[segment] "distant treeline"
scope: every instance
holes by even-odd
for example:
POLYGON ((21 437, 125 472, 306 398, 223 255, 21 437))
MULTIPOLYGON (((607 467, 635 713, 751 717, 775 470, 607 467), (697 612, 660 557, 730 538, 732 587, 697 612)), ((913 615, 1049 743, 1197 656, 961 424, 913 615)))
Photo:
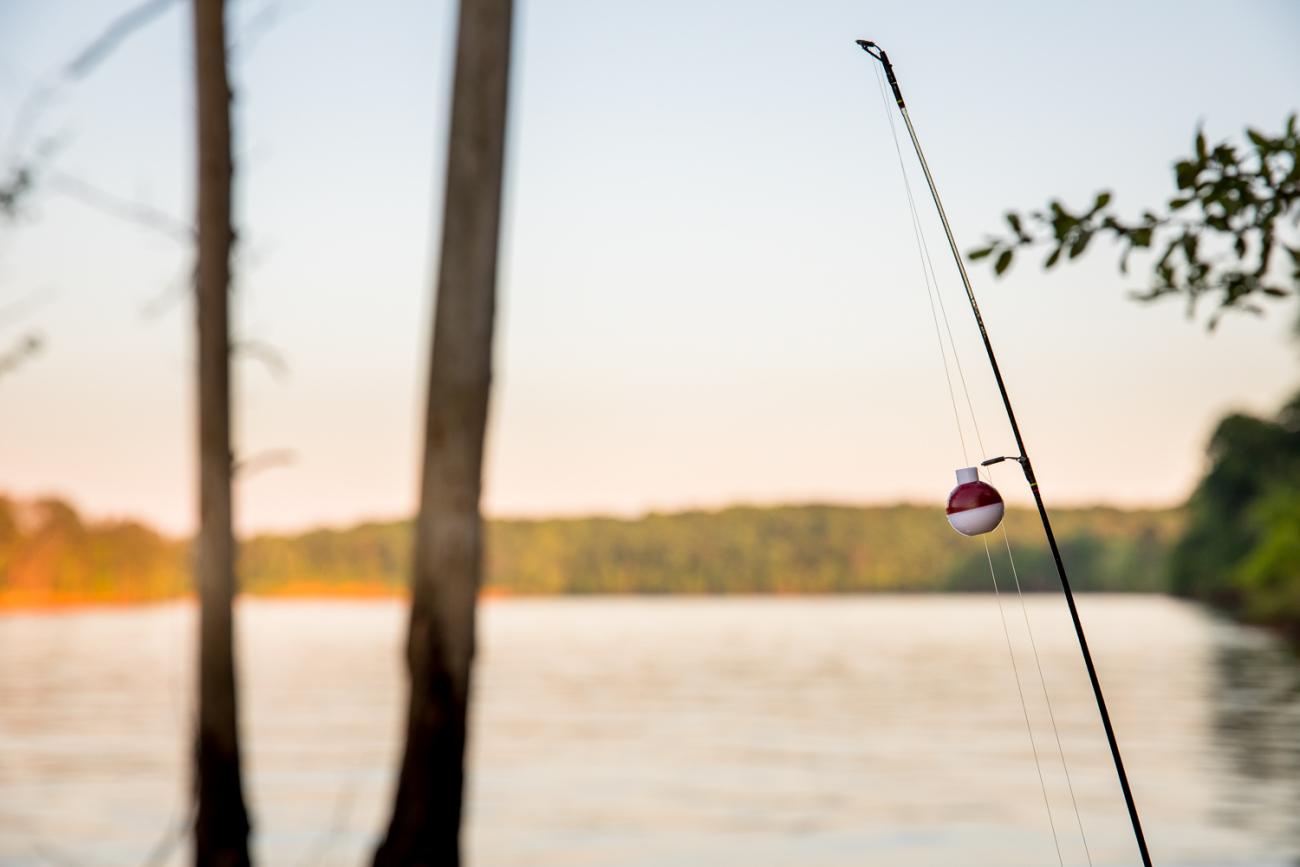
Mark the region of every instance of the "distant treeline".
MULTIPOLYGON (((983 591, 992 590, 984 543, 956 535, 947 525, 941 507, 908 505, 873 507, 803 505, 655 514, 635 519, 595 518, 492 521, 488 531, 487 590, 521 594, 645 593, 797 593, 983 591)), ((166 598, 188 592, 187 545, 132 522, 87 523, 67 504, 52 500, 22 504, 0 498, 0 602, 27 604, 66 601, 128 601, 166 598)), ((247 540, 240 549, 241 588, 256 594, 360 594, 400 592, 408 580, 411 545, 410 521, 394 521, 292 535, 263 535, 247 540)), ((1058 509, 1053 518, 1076 589, 1100 591, 1165 591, 1165 562, 1184 522, 1178 510, 1058 509)), ((1022 586, 1027 590, 1056 589, 1056 580, 1035 514, 1011 509, 1006 522, 1022 586)), ((1001 533, 986 536, 1003 587, 1012 585, 1001 533)))
POLYGON ((85 522, 69 504, 51 499, 22 504, 0 496, 0 604, 19 605, 90 601, 132 601, 165 598, 188 592, 190 580, 186 564, 186 544, 165 538, 142 524, 131 522, 85 522))

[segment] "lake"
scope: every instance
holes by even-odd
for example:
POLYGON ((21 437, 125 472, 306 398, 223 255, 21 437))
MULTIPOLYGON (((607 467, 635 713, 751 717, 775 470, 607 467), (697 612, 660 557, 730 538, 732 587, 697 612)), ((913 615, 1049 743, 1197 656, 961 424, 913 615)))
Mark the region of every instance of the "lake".
MULTIPOLYGON (((984 596, 490 599, 481 607, 479 664, 476 673, 467 845, 470 865, 1057 865, 1054 823, 1064 864, 1138 864, 1121 796, 1061 598, 1030 597, 1026 604, 1089 850, 1085 851, 1018 601, 1003 597, 1025 701, 1022 711, 997 601, 984 596)), ((0 864, 167 865, 184 863, 194 611, 190 603, 0 616, 0 864)), ((1216 619, 1194 605, 1160 597, 1086 596, 1079 601, 1157 865, 1300 865, 1300 664, 1267 634, 1216 619)), ((246 778, 259 860, 268 866, 365 864, 390 804, 405 692, 400 655, 407 609, 400 601, 249 601, 237 606, 246 778)))

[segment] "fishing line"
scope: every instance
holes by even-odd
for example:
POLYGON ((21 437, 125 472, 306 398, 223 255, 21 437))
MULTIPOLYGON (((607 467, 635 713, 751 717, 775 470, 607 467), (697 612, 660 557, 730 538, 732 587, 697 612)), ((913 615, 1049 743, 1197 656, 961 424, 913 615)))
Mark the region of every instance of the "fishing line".
MULTIPOLYGON (((883 72, 877 67, 876 75, 885 115, 889 124, 905 187, 914 230, 918 241, 918 253, 926 280, 928 296, 933 284, 933 295, 930 299, 931 311, 934 316, 936 300, 948 338, 948 343, 961 384, 971 421, 981 453, 985 453, 975 412, 949 320, 925 234, 920 219, 903 157, 895 123, 884 90, 883 72)), ((959 417, 952 381, 949 376, 948 386, 955 414, 959 417)), ((943 352, 943 337, 939 332, 938 317, 935 318, 935 329, 943 352)), ((960 420, 958 420, 958 431, 963 440, 963 452, 965 456, 965 443, 960 420)), ((945 373, 948 373, 945 353, 945 373)), ((965 463, 970 464, 968 456, 965 463)))
MULTIPOLYGON (((1043 695, 1076 820, 1088 864, 1093 864, 1068 764, 1061 740, 1040 657, 1015 563, 1006 523, 1001 523, 1000 528, 1007 554, 1041 689, 1043 695)), ((923 254, 935 284, 935 290, 958 372, 971 422, 981 454, 988 454, 982 439, 982 435, 947 313, 944 305, 927 244, 922 233, 923 254)), ((885 102, 886 110, 894 136, 896 150, 901 151, 891 115, 885 102)), ((996 587, 997 578, 993 571, 990 556, 990 566, 1000 611, 1002 603, 996 587)), ((993 467, 981 466, 990 483, 993 479, 993 467)), ((877 68, 877 78, 883 94, 883 74, 877 68)), ((917 220, 913 203, 913 220, 917 220)))
MULTIPOLYGON (((949 399, 953 406, 954 417, 957 417, 957 432, 962 441, 962 455, 966 457, 966 440, 957 409, 957 401, 948 367, 948 355, 945 350, 943 336, 939 332, 939 318, 936 314, 936 298, 944 324, 944 330, 948 331, 948 342, 962 387, 962 393, 966 400, 966 408, 970 416, 971 425, 975 432, 975 441, 979 446, 980 454, 989 454, 984 445, 984 438, 979 425, 979 417, 975 411, 975 406, 957 348, 957 342, 953 335, 952 323, 949 319, 943 295, 939 288, 939 281, 931 255, 930 248, 920 222, 917 206, 907 173, 901 145, 898 141, 898 131, 889 108, 889 99, 885 95, 884 72, 876 67, 876 84, 893 139, 894 152, 898 158, 898 167, 904 175, 904 182, 914 233, 917 238, 917 250, 922 260, 922 273, 926 280, 926 293, 930 302, 931 315, 935 320, 935 331, 940 344, 940 351, 944 358, 944 375, 948 383, 949 399)), ((1092 851, 1088 844, 1088 836, 1083 826, 1083 816, 1079 810, 1079 801, 1075 794, 1073 778, 1070 774, 1070 765, 1061 742, 1061 732, 1057 725, 1056 716, 1048 690, 1047 679, 1034 635, 1034 628, 1030 623, 1030 613, 1024 601, 1024 592, 1021 585, 1021 577, 1015 566, 1015 556, 1011 550, 1011 540, 1006 531, 1006 524, 1001 524, 1002 537, 1015 586, 1015 594, 1021 603, 1021 614, 1028 636, 1041 691, 1048 710, 1048 718, 1052 727, 1052 733, 1057 746, 1057 754, 1061 761, 1061 770, 1066 780, 1066 787, 1070 793, 1070 804, 1074 811, 1075 824, 1079 827, 1079 836, 1083 842, 1083 849, 1090 867, 1092 866, 1092 851)), ((992 557, 985 540, 985 553, 989 560, 989 571, 993 580, 993 589, 997 598, 998 610, 1006 630, 1006 618, 997 584, 997 573, 993 568, 992 557)), ((993 467, 980 467, 992 482, 993 467)), ((1017 690, 1022 687, 1017 670, 1017 690)), ((1015 666, 1014 652, 1010 662, 1015 666)), ((1035 737, 1031 728, 1030 737, 1035 737)), ((971 463, 968 457, 966 463, 971 463)))
MULTIPOLYGON (((888 121, 906 192, 933 321, 939 343, 948 388, 964 456, 969 464, 964 436, 943 340, 938 321, 940 312, 958 374, 970 419, 981 454, 987 454, 975 410, 954 337, 925 235, 920 222, 896 129, 886 94, 883 71, 877 66, 876 78, 884 112, 888 121)), ((1007 530, 1004 523, 1001 529, 1037 673, 1078 827, 1089 866, 1093 864, 1066 756, 1062 744, 1035 637, 1032 629, 1007 530)), ((1006 621, 991 555, 986 543, 986 550, 1001 618, 1006 632, 1006 621)), ((981 467, 991 482, 993 473, 992 467, 981 467)), ((1017 688, 1021 689, 1017 667, 1017 688)), ((1013 668, 1017 664, 1012 653, 1013 668)), ((1038 773, 1042 782, 1041 766, 1038 773)), ((1022 710, 1025 705, 1022 692, 1022 710)))
POLYGON ((1038 673, 1039 679, 1066 781, 1077 825, 1082 841, 1086 858, 1090 867, 1093 863, 1067 761, 1057 725, 1051 700, 1048 691, 1032 628, 1027 612, 1019 578, 1007 532, 1004 524, 1001 529, 1017 593, 1020 599, 1022 612, 1038 673))
MULTIPOLYGON (((935 310, 937 298, 949 339, 948 347, 953 355, 978 443, 983 454, 984 448, 972 402, 938 284, 904 162, 895 124, 889 111, 881 69, 876 69, 876 76, 882 99, 882 105, 890 127, 904 182, 926 288, 942 357, 957 430, 965 460, 969 464, 966 445, 943 340, 935 310)), ((1064 865, 1059 838, 1030 717, 998 584, 996 571, 987 542, 983 539, 1002 626, 1022 711, 1059 864, 1064 865)), ((1038 668, 1041 677, 1042 669, 1039 663, 1038 668)), ((1018 577, 1016 584, 1019 591, 1018 577)))
MULTIPOLYGON (((970 461, 948 362, 947 352, 940 329, 936 305, 937 285, 932 289, 933 268, 927 269, 928 252, 902 154, 892 117, 889 112, 882 74, 877 68, 876 75, 885 115, 889 122, 903 180, 910 209, 913 230, 930 309, 943 364, 943 368, 963 457, 963 463, 968 466, 970 461)), ((954 361, 960 369, 954 346, 954 361)), ((943 300, 939 297, 940 306, 943 300)))
POLYGON ((1043 772, 1025 698, 1004 609, 989 547, 986 539, 981 537, 984 546, 997 601, 1009 655, 1033 754, 1059 864, 1063 866, 1064 862, 1043 772))
MULTIPOLYGON (((1087 861, 1091 867, 1093 863, 1066 756, 1064 751, 1035 637, 1031 624, 1006 525, 1002 523, 1000 528, 1009 562, 1040 685, 1070 798, 1087 861)), ((923 253, 935 283, 935 291, 939 298, 940 309, 948 335, 970 418, 981 454, 988 454, 983 442, 980 428, 949 321, 928 248, 922 235, 923 253)), ((997 577, 993 570, 990 556, 990 568, 1001 614, 1002 602, 997 590, 997 577)), ((993 478, 993 466, 981 466, 991 484, 993 478)), ((877 68, 877 78, 883 94, 883 74, 877 68)), ((894 130, 894 124, 886 101, 886 113, 894 130)), ((895 149, 900 150, 895 130, 895 149)), ((916 221, 915 209, 912 217, 916 221)))
MULTIPOLYGON (((884 89, 884 72, 877 66, 876 76, 885 114, 889 123, 905 186, 914 229, 918 240, 918 253, 922 256, 922 273, 928 272, 926 283, 928 296, 933 285, 933 297, 929 300, 933 316, 936 298, 961 386, 977 445, 982 455, 988 454, 982 439, 982 434, 951 326, 935 269, 907 175, 895 124, 884 89)), ((1092 867, 1092 860, 1067 761, 1063 748, 1040 657, 1030 621, 1007 530, 1004 522, 1000 527, 1006 549, 1040 685, 1048 711, 1049 718, 1079 831, 1088 863, 1092 867)), ((1005 628, 1005 619, 1000 595, 997 591, 997 578, 990 555, 989 560, 990 570, 1005 628)), ((955 415, 957 410, 951 377, 948 376, 948 386, 955 415)), ((992 467, 981 467, 991 483, 993 474, 992 467)), ((965 440, 958 420, 958 432, 961 437, 965 456, 965 440)), ((945 353, 945 375, 948 373, 945 353)), ((1017 671, 1017 684, 1019 689, 1019 677, 1017 671)), ((941 353, 943 340, 940 335, 941 353)), ((937 318, 934 325, 938 331, 937 318)))
MULTIPOLYGON (((966 269, 964 261, 945 211, 935 182, 908 111, 892 65, 884 49, 870 40, 858 39, 857 43, 860 48, 880 64, 881 69, 891 88, 900 114, 905 124, 919 163, 924 175, 963 287, 982 340, 983 345, 1006 415, 1019 455, 1011 458, 1005 456, 993 457, 981 461, 981 466, 987 467, 1007 459, 1015 460, 1020 464, 1034 501, 1056 569, 1080 651, 1089 680, 1102 726, 1105 734, 1116 774, 1128 813, 1136 844, 1144 867, 1152 867, 1152 860, 1150 856, 1136 803, 1124 764, 1118 742, 1093 658, 1088 643, 1063 560, 1026 446, 986 327, 966 269)), ((1054 713, 1051 708, 1039 657, 1028 619, 1027 611, 1010 547, 1009 538, 1004 527, 1004 537, 1016 582, 1017 590, 1021 600, 1022 614, 1025 619, 1039 672, 1040 679, 1049 708, 1049 713, 1056 736, 1062 762, 1069 782, 1068 765, 1063 751, 1060 747, 1059 731, 1055 724, 1054 713)), ((982 440, 964 376, 949 325, 949 337, 964 389, 978 440, 982 440)), ((986 541, 986 553, 996 590, 996 573, 986 541)), ((896 149, 900 151, 897 141, 897 132, 886 104, 886 113, 895 139, 896 149)), ((1081 833, 1082 825, 1073 791, 1072 781, 1070 783, 1071 795, 1081 833)), ((940 308, 947 323, 946 309, 942 303, 941 293, 935 293, 939 296, 940 308)), ((908 201, 913 213, 914 224, 917 219, 914 201, 908 201)), ((923 245, 923 255, 928 252, 928 245, 923 245)), ((932 262, 929 263, 931 276, 934 275, 932 262)), ((1009 636, 1003 615, 1004 632, 1009 636)), ((905 183, 910 188, 904 169, 905 183)), ((1017 673, 1017 685, 1020 690, 1020 681, 1017 673)), ((954 523, 959 532, 964 532, 954 523)), ((1088 851, 1089 864, 1092 858, 1088 851)), ((1086 837, 1084 843, 1087 852, 1086 837)), ((1022 690, 1022 706, 1024 702, 1022 690)), ((1030 733, 1032 742, 1032 726, 1030 733)), ((1050 816, 1050 803, 1048 807, 1050 816)))

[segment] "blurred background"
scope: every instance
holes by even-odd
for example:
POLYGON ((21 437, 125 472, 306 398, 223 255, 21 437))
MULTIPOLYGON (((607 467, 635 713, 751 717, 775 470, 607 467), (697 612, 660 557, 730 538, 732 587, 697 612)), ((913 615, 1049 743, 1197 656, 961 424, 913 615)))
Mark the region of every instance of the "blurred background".
MULTIPOLYGON (((470 742, 466 850, 470 864, 1139 864, 1052 562, 1019 472, 997 469, 1016 567, 948 529, 941 510, 957 467, 1016 449, 908 141, 898 154, 874 64, 852 41, 869 37, 888 49, 964 252, 1008 234, 1004 212, 1041 210, 1050 198, 1087 210, 1101 189, 1125 220, 1167 207, 1198 133, 1278 166, 1276 297, 1262 286, 1220 311, 1220 292, 1137 302, 1159 267, 1140 253, 1126 274, 1108 237, 1046 271, 1038 255, 970 269, 1073 578, 1156 862, 1165 865, 1300 865, 1300 442, 1296 132, 1287 122, 1300 106, 1300 10, 1288 2, 1121 4, 615 3, 556 0, 515 6, 493 386, 482 505, 489 520, 470 742), (955 427, 902 174, 910 180, 979 427, 955 427)), ((0 5, 0 753, 0 864, 172 864, 186 861, 195 632, 189 545, 197 526, 193 415, 194 105, 189 6, 181 2, 10 0, 0 5)), ((226 5, 235 134, 234 425, 240 596, 236 624, 247 794, 261 864, 362 864, 381 835, 402 745, 404 641, 456 32, 455 3, 232 0, 226 5)))

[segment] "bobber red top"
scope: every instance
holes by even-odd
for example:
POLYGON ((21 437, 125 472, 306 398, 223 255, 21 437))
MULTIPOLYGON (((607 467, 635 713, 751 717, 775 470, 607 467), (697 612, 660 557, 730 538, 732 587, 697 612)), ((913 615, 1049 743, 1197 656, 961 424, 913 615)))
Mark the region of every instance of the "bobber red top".
POLYGON ((1003 502, 1001 497, 997 490, 990 485, 982 481, 973 481, 961 484, 954 488, 949 497, 946 509, 948 514, 970 510, 980 507, 998 504, 1003 502))

